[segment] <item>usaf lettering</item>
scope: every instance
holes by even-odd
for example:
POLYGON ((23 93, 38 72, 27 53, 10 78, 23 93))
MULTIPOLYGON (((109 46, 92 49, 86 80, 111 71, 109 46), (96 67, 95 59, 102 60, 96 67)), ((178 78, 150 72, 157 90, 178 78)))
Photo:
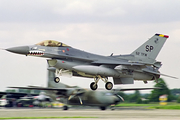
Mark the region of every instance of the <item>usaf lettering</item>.
POLYGON ((146 45, 146 50, 147 52, 151 52, 152 51, 154 47, 152 46, 146 45))

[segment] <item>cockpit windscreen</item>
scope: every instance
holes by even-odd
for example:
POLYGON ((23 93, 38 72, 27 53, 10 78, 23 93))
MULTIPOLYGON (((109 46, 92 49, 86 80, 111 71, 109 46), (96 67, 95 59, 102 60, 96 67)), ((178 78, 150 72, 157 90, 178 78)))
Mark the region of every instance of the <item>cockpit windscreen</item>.
POLYGON ((35 44, 38 45, 42 46, 55 47, 71 47, 63 43, 53 40, 46 40, 44 41, 43 41, 39 43, 35 44))

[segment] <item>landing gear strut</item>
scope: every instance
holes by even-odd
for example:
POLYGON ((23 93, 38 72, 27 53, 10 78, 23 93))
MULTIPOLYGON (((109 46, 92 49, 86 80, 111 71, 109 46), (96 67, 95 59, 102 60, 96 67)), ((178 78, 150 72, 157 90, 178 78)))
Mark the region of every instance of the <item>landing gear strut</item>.
POLYGON ((55 83, 59 83, 60 82, 60 78, 59 77, 61 73, 62 69, 61 70, 57 69, 56 68, 54 81, 55 83))
POLYGON ((105 86, 105 87, 107 90, 111 90, 113 88, 113 84, 110 82, 108 82, 108 78, 104 77, 102 77, 99 75, 95 78, 94 79, 95 82, 93 82, 90 84, 90 88, 93 90, 95 90, 99 87, 98 86, 97 84, 100 79, 106 83, 105 86))

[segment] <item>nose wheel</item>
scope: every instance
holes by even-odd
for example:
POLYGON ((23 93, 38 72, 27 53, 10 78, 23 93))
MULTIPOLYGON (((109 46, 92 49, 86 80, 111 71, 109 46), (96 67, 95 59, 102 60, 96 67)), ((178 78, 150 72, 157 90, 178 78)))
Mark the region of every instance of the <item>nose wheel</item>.
POLYGON ((54 81, 55 83, 59 83, 60 82, 60 78, 59 78, 61 75, 63 69, 58 70, 60 69, 56 69, 55 72, 55 76, 54 81))
POLYGON ((55 77, 54 80, 55 83, 59 83, 60 82, 60 78, 59 77, 55 77))

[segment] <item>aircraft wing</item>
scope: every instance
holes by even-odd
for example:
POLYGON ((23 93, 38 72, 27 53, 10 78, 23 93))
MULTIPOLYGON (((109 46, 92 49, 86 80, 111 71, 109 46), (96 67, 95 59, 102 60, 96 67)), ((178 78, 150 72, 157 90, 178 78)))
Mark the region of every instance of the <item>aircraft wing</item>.
MULTIPOLYGON (((18 97, 23 97, 27 95, 28 95, 28 93, 14 92, 0 92, 0 98, 4 95, 10 94, 11 96, 18 97)), ((29 94, 35 96, 39 94, 29 94)))
POLYGON ((115 65, 145 65, 142 63, 128 62, 129 61, 121 60, 116 60, 113 58, 108 57, 111 59, 105 60, 100 60, 88 58, 83 57, 79 57, 70 55, 58 55, 60 54, 56 55, 48 53, 45 54, 48 55, 55 59, 62 58, 69 58, 79 60, 91 62, 93 64, 100 64, 115 65))
POLYGON ((139 66, 143 65, 145 64, 140 63, 136 63, 125 61, 115 61, 117 60, 107 61, 99 60, 97 61, 91 62, 94 64, 100 64, 113 65, 132 65, 130 66, 135 65, 139 66))
POLYGON ((153 71, 147 69, 143 69, 144 72, 152 73, 153 74, 160 75, 172 78, 177 79, 179 78, 167 75, 153 71))
POLYGON ((69 91, 75 91, 77 92, 73 94, 83 94, 84 93, 84 89, 80 88, 55 88, 41 87, 7 87, 9 88, 13 88, 24 89, 39 90, 56 91, 55 92, 59 95, 64 95, 64 93, 67 93, 69 91))
POLYGON ((0 92, 0 95, 6 95, 8 93, 6 92, 0 92))
POLYGON ((158 87, 153 87, 155 88, 129 88, 117 89, 112 89, 115 91, 126 91, 139 90, 147 90, 158 89, 162 89, 158 87))
POLYGON ((66 91, 72 89, 74 88, 64 88, 66 89, 62 88, 53 88, 39 87, 9 87, 7 88, 12 88, 25 89, 38 90, 47 90, 54 91, 52 90, 57 91, 66 91))

